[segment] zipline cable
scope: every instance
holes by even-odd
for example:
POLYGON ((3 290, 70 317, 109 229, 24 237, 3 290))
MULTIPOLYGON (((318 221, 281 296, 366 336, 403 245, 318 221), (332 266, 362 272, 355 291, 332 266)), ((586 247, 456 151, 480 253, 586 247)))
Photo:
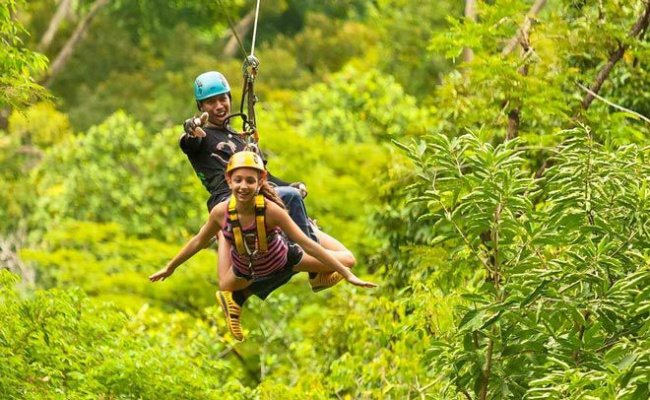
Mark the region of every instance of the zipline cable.
POLYGON ((254 56, 255 45, 257 29, 259 12, 260 4, 261 0, 257 0, 254 25, 252 41, 251 54, 249 55, 254 56))

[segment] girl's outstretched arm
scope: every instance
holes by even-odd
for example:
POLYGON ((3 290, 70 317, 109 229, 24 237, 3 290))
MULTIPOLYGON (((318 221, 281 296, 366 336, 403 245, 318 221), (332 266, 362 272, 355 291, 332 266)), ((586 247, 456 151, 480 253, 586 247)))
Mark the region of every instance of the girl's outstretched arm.
POLYGON ((212 210, 207 221, 201 229, 198 234, 188 241, 176 256, 162 269, 150 276, 149 279, 152 283, 160 280, 164 280, 174 273, 175 269, 208 245, 210 241, 221 229, 219 222, 223 217, 224 208, 219 205, 212 210))
POLYGON ((376 287, 377 285, 373 283, 364 281, 359 278, 341 263, 319 244, 307 237, 293 221, 287 212, 271 201, 266 201, 266 208, 267 218, 270 217, 269 226, 276 225, 294 242, 298 244, 303 250, 323 263, 342 275, 347 281, 354 285, 364 287, 376 287))

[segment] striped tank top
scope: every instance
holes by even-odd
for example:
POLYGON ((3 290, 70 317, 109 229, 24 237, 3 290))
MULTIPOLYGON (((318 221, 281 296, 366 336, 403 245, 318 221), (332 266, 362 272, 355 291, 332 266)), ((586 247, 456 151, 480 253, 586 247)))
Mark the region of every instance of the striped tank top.
MULTIPOLYGON (((251 257, 247 254, 237 254, 234 238, 232 231, 232 226, 226 214, 223 231, 224 237, 228 240, 231 245, 231 254, 233 262, 233 267, 238 271, 240 275, 248 276, 261 277, 269 275, 285 267, 287 260, 288 247, 286 239, 279 227, 267 231, 268 252, 256 254, 251 257)), ((253 253, 256 248, 256 223, 254 222, 246 227, 242 227, 242 236, 247 247, 253 253)))

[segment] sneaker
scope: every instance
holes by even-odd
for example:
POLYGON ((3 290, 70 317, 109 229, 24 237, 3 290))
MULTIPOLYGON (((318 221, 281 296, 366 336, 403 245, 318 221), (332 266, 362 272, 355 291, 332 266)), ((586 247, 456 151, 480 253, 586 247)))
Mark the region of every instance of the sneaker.
POLYGON ((333 286, 340 282, 344 277, 338 273, 334 271, 335 272, 317 273, 315 277, 309 280, 313 292, 318 292, 324 290, 333 286))
POLYGON ((232 334, 238 341, 242 341, 244 337, 241 327, 240 320, 241 308, 232 298, 232 292, 226 291, 217 291, 216 294, 217 299, 226 317, 227 324, 229 329, 232 334))

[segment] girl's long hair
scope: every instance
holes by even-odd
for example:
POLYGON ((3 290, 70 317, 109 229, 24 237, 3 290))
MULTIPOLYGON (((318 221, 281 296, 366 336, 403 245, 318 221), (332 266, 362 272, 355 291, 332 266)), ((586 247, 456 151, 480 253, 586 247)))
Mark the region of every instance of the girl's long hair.
POLYGON ((269 184, 265 179, 260 188, 259 193, 262 194, 266 198, 270 200, 275 203, 283 209, 286 210, 286 207, 281 199, 276 192, 269 184))

